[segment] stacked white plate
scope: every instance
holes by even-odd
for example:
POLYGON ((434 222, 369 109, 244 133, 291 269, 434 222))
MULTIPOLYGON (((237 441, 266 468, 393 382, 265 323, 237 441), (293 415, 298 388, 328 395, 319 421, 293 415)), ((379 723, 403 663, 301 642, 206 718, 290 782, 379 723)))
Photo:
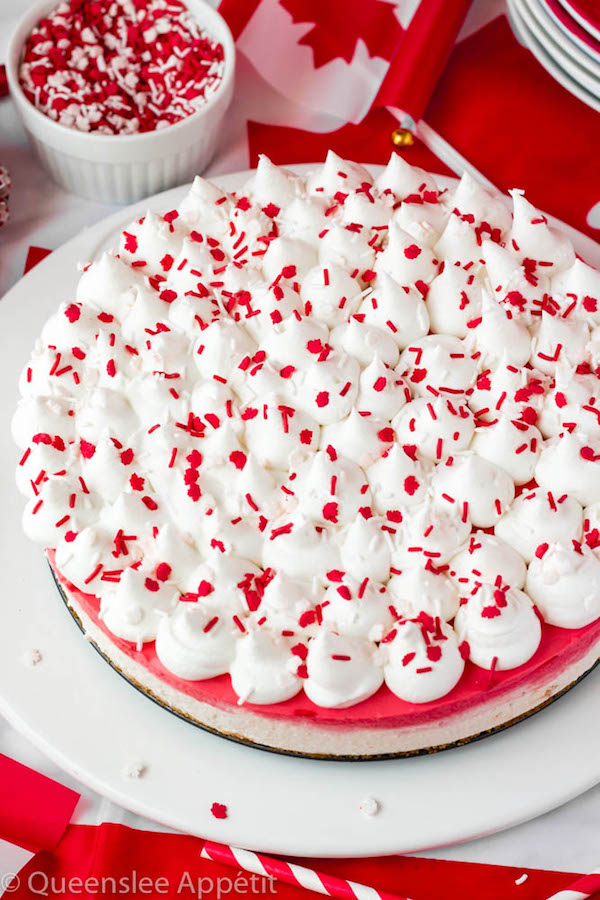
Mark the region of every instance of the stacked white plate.
POLYGON ((600 112, 600 0, 508 0, 508 7, 514 30, 519 38, 531 51, 546 70, 563 86, 581 100, 600 112))

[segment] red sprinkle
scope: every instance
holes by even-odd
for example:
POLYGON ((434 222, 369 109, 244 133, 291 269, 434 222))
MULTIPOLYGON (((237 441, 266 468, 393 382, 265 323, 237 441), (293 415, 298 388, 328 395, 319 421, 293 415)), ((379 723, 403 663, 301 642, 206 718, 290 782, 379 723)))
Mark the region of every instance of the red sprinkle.
POLYGON ((211 807, 211 814, 217 819, 223 819, 227 818, 228 814, 228 809, 226 805, 220 803, 214 802, 211 807))
POLYGON ((171 567, 167 563, 163 562, 158 565, 156 569, 156 576, 159 581, 163 582, 167 581, 170 576, 171 572, 171 567))

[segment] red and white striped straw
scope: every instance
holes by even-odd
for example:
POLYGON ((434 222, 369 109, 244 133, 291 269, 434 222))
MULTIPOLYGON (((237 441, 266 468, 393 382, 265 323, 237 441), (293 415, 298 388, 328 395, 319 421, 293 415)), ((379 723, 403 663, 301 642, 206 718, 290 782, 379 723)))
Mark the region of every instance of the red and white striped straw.
POLYGON ((201 852, 202 857, 263 876, 272 877, 282 882, 341 900, 410 900, 407 898, 348 880, 341 879, 306 867, 242 849, 207 841, 201 852))
POLYGON ((600 891, 600 867, 581 877, 574 882, 567 888, 562 890, 548 898, 548 900, 586 900, 600 891))

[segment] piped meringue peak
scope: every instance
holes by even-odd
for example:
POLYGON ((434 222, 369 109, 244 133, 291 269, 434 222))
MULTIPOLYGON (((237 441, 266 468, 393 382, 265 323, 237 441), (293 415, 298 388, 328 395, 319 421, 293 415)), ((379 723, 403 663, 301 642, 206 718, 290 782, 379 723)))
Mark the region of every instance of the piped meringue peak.
POLYGON ((600 274, 575 257, 572 246, 516 191, 512 206, 465 175, 455 190, 440 190, 431 176, 395 155, 375 182, 367 170, 330 152, 324 164, 305 178, 275 166, 264 156, 243 191, 228 194, 198 177, 177 210, 144 216, 124 229, 118 249, 83 267, 77 292, 48 319, 20 379, 21 399, 13 420, 13 437, 21 449, 16 483, 27 499, 22 521, 27 536, 55 551, 55 566, 70 585, 99 599, 101 621, 114 636, 139 647, 154 641, 158 660, 171 675, 191 682, 228 674, 240 704, 282 703, 303 690, 316 706, 340 709, 360 703, 385 685, 408 703, 430 703, 452 691, 468 665, 496 671, 520 667, 534 656, 548 626, 579 629, 600 617, 600 350, 600 274))

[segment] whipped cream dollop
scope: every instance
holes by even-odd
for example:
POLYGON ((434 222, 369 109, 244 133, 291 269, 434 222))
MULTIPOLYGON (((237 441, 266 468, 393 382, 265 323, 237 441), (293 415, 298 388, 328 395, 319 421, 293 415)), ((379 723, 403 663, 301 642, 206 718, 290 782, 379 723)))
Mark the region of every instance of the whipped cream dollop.
POLYGON ((507 472, 474 451, 467 450, 447 458, 444 464, 438 466, 432 478, 432 486, 440 503, 445 502, 462 512, 462 522, 470 520, 476 527, 493 527, 514 500, 514 482, 507 472))
POLYGON ((584 431, 566 431, 548 441, 538 458, 535 470, 535 478, 541 488, 554 491, 560 495, 566 494, 584 505, 590 505, 600 500, 600 439, 587 435, 584 431))
POLYGON ((244 636, 237 642, 236 653, 230 668, 232 686, 239 698, 239 703, 249 702, 261 705, 282 702, 294 696, 301 690, 302 682, 297 674, 295 657, 292 655, 290 639, 285 637, 274 637, 267 632, 256 630, 244 636))
POLYGON ((567 495, 555 495, 551 492, 538 489, 521 493, 512 506, 498 522, 495 529, 495 535, 514 549, 527 563, 533 559, 539 547, 544 544, 557 542, 567 544, 582 537, 583 511, 581 504, 574 497, 567 495))
POLYGON ((103 592, 101 600, 100 617, 112 633, 119 637, 132 642, 140 649, 144 643, 156 638, 162 614, 175 610, 179 595, 174 586, 151 578, 142 571, 130 568, 123 573, 119 581, 103 592))
POLYGON ((159 660, 166 669, 181 678, 188 680, 206 679, 228 672, 235 654, 236 637, 239 633, 231 620, 219 615, 220 610, 202 602, 180 602, 170 616, 164 616, 159 623, 156 638, 156 652, 159 660))
POLYGON ((329 708, 345 708, 356 704, 366 699, 377 691, 383 682, 383 672, 374 643, 364 639, 342 636, 323 627, 309 644, 306 662, 307 677, 304 686, 307 696, 318 706, 329 708))
POLYGON ((440 618, 446 621, 453 620, 458 609, 459 595, 455 585, 445 575, 424 566, 412 566, 391 576, 387 586, 394 610, 401 618, 410 619, 422 612, 434 618, 440 618))
POLYGON ((394 620, 395 616, 386 587, 382 584, 364 577, 361 583, 347 574, 342 581, 331 585, 326 592, 323 605, 323 618, 325 623, 339 634, 350 637, 367 638, 380 642, 384 633, 394 620))
POLYGON ((550 624, 565 628, 580 628, 596 620, 600 615, 600 561, 588 545, 552 543, 530 562, 527 575, 527 591, 541 611, 545 621, 550 624))
POLYGON ((325 163, 304 177, 274 166, 265 156, 240 192, 228 193, 199 177, 176 209, 148 213, 123 229, 118 248, 83 266, 77 291, 50 316, 19 379, 21 398, 11 426, 19 450, 16 482, 25 499, 23 526, 27 536, 54 550, 56 567, 70 585, 99 599, 101 622, 115 637, 141 648, 154 640, 159 663, 171 676, 190 681, 228 675, 241 704, 283 703, 302 691, 319 707, 342 708, 363 702, 384 684, 406 703, 425 703, 444 697, 459 683, 465 664, 498 671, 518 667, 534 656, 547 624, 578 629, 600 618, 600 342, 600 276, 518 191, 508 201, 465 175, 456 189, 440 191, 433 177, 394 154, 376 179, 363 167, 329 152, 325 163))
POLYGON ((469 651, 469 659, 480 668, 502 670, 515 668, 527 662, 536 652, 541 640, 541 624, 529 596, 519 589, 497 587, 487 584, 483 585, 460 606, 455 621, 455 628, 460 641, 466 641, 469 651))
POLYGON ((390 635, 392 639, 386 645, 385 683, 395 695, 411 703, 424 703, 438 699, 451 691, 461 678, 464 668, 464 662, 455 631, 443 620, 423 616, 419 618, 402 620, 390 635))
POLYGON ((468 543, 451 559, 448 572, 449 577, 454 581, 458 590, 462 596, 467 596, 478 589, 481 583, 506 585, 520 589, 524 587, 527 571, 526 563, 520 552, 494 534, 489 534, 483 531, 474 531, 470 537, 468 543))

